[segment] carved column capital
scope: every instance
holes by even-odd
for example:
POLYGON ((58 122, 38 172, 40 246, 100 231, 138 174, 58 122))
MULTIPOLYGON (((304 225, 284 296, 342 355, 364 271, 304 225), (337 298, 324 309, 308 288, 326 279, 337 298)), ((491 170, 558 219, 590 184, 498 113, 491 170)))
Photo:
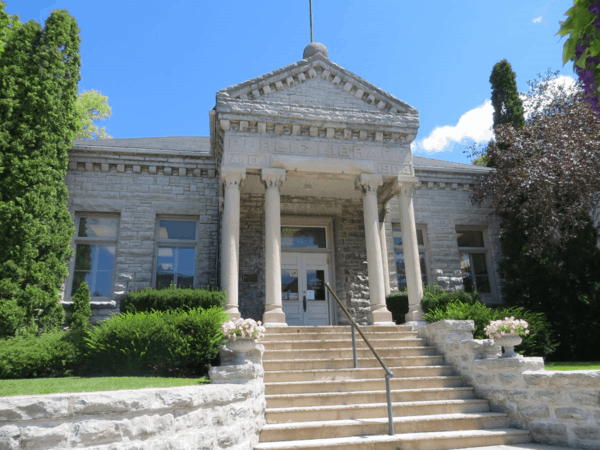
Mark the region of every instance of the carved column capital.
POLYGON ((362 173, 356 182, 357 188, 361 190, 363 196, 370 195, 377 195, 377 191, 378 187, 383 185, 383 180, 382 176, 373 174, 362 173))
POLYGON ((220 178, 224 185, 225 189, 240 189, 242 181, 245 179, 246 172, 246 168, 226 167, 221 168, 220 178))
POLYGON ((401 197, 406 197, 413 198, 415 193, 415 184, 417 183, 411 182, 399 182, 398 185, 398 195, 401 197))
POLYGON ((262 169, 261 178, 267 190, 270 189, 275 189, 279 190, 286 178, 286 169, 280 169, 266 168, 262 169))

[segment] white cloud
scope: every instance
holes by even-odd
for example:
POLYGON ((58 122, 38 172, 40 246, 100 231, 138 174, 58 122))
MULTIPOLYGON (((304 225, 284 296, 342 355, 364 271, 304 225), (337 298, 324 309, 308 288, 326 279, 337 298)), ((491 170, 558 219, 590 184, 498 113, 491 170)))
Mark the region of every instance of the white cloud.
POLYGON ((493 136, 492 125, 493 127, 493 107, 490 100, 486 100, 485 103, 463 114, 456 126, 449 126, 437 127, 425 138, 419 141, 415 141, 411 147, 414 152, 419 152, 434 153, 444 151, 451 151, 455 144, 459 143, 463 144, 469 141, 473 141, 477 143, 490 140, 493 136))
POLYGON ((538 17, 533 19, 533 23, 541 23, 542 21, 542 16, 540 16, 538 17))

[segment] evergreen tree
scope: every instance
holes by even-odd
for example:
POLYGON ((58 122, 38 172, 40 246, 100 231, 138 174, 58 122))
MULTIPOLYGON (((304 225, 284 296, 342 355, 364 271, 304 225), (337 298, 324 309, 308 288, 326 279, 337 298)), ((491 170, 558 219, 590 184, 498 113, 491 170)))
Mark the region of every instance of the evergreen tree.
POLYGON ((495 64, 489 80, 492 86, 492 104, 494 108, 494 128, 501 124, 510 123, 517 127, 521 127, 525 124, 523 106, 517 89, 516 80, 516 75, 513 71, 511 66, 506 59, 495 64))
POLYGON ((6 313, 4 306, 21 308, 27 317, 40 314, 38 324, 42 329, 63 325, 64 311, 60 304, 60 290, 67 272, 67 261, 73 254, 70 243, 74 230, 73 221, 66 207, 68 192, 63 180, 68 166, 68 151, 77 130, 76 106, 80 64, 79 49, 80 41, 78 23, 64 10, 56 10, 46 20, 44 28, 34 21, 30 21, 4 34, 6 39, 0 58, 0 315, 6 313))
POLYGON ((87 282, 83 281, 79 286, 72 299, 73 303, 71 314, 68 319, 68 325, 74 330, 86 330, 90 324, 90 318, 92 314, 90 303, 90 291, 87 282))

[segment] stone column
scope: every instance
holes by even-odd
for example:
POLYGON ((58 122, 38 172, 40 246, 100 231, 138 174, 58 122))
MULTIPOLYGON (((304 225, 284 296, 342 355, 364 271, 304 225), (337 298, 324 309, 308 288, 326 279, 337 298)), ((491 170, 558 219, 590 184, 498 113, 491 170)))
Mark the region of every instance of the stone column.
POLYGON ((262 179, 266 186, 265 211, 265 312, 263 316, 264 327, 278 327, 287 326, 282 308, 281 289, 281 248, 280 187, 285 179, 286 173, 285 169, 262 169, 262 179))
POLYGON ((384 205, 382 214, 380 218, 379 227, 379 234, 381 246, 382 262, 383 267, 384 283, 384 290, 386 298, 391 292, 390 285, 390 278, 388 257, 387 244, 386 230, 385 225, 385 219, 390 210, 389 205, 384 205))
POLYGON ((423 294, 421 271, 413 203, 414 193, 414 183, 406 182, 399 182, 399 200, 403 245, 403 252, 405 265, 409 303, 409 312, 405 315, 406 322, 423 321, 423 313, 421 305, 421 301, 423 294))
POLYGON ((367 254, 368 274, 371 309, 367 320, 374 325, 394 325, 391 314, 387 309, 385 301, 385 293, 383 269, 381 250, 381 243, 379 235, 379 218, 378 209, 377 190, 383 183, 382 177, 378 175, 362 173, 360 176, 359 182, 361 186, 363 197, 363 206, 365 229, 365 235, 367 254))
POLYGON ((241 317, 238 307, 239 269, 239 239, 240 217, 240 189, 241 183, 245 177, 245 168, 238 168, 222 167, 220 176, 224 184, 224 207, 222 223, 221 256, 221 288, 226 290, 227 294, 227 302, 225 306, 226 312, 234 319, 241 317))

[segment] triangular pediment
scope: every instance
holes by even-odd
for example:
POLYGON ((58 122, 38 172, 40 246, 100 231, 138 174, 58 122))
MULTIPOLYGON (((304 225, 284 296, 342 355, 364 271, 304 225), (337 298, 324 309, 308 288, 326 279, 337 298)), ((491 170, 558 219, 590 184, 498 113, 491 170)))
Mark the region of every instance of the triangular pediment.
POLYGON ((254 103, 274 103, 302 107, 346 109, 389 115, 417 115, 419 111, 349 71, 334 63, 320 53, 316 55, 267 74, 222 90, 217 93, 217 102, 235 100, 254 103))

